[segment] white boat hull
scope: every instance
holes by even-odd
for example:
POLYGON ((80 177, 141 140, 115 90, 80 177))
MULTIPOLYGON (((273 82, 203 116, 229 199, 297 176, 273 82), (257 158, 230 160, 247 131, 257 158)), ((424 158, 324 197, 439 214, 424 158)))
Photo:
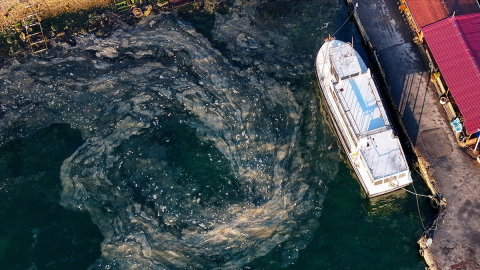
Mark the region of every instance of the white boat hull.
POLYGON ((411 174, 398 138, 394 134, 370 72, 361 58, 348 43, 334 40, 330 40, 325 42, 317 55, 316 62, 316 70, 318 82, 336 132, 351 165, 363 188, 369 197, 379 196, 399 189, 412 183, 411 174))

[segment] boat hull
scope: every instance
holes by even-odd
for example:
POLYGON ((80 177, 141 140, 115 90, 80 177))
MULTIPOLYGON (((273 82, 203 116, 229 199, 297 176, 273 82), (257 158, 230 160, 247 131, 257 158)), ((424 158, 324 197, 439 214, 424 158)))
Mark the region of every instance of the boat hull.
MULTIPOLYGON (((373 197, 380 196, 402 188, 412 183, 411 176, 409 170, 405 180, 403 177, 401 181, 395 180, 395 182, 391 181, 389 185, 382 189, 378 188, 373 189, 371 183, 369 186, 367 181, 373 182, 375 178, 367 179, 369 175, 365 173, 365 168, 359 165, 359 160, 354 158, 359 153, 358 145, 352 144, 352 140, 348 138, 348 132, 353 132, 346 127, 348 124, 345 119, 345 115, 341 115, 340 108, 338 101, 338 97, 334 97, 331 90, 332 87, 326 79, 325 68, 319 65, 319 56, 318 54, 315 66, 316 75, 320 90, 321 97, 325 102, 326 108, 333 125, 336 134, 353 170, 368 197, 373 197)), ((403 156, 403 149, 402 151, 402 158, 403 156)), ((364 167, 368 168, 368 165, 364 167)), ((321 50, 319 52, 320 55, 321 50)))

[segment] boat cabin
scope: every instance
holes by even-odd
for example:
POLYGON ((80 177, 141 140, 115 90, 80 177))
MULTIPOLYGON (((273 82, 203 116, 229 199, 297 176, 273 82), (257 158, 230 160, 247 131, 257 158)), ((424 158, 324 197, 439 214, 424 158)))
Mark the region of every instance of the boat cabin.
POLYGON ((345 45, 331 48, 330 53, 331 71, 335 78, 333 84, 340 103, 346 113, 349 122, 352 128, 357 141, 362 137, 368 135, 374 131, 377 132, 381 129, 387 130, 390 124, 385 112, 374 81, 369 70, 364 63, 359 61, 360 57, 350 44, 346 43, 345 45))
POLYGON ((398 179, 405 179, 409 177, 409 170, 399 141, 393 132, 373 78, 370 71, 350 44, 344 43, 343 45, 331 47, 329 52, 331 69, 334 78, 332 79, 335 95, 349 124, 349 134, 345 136, 350 138, 353 163, 370 169, 360 171, 364 179, 371 179, 372 182, 364 182, 370 192, 382 189, 381 185, 393 182, 398 183, 398 179))

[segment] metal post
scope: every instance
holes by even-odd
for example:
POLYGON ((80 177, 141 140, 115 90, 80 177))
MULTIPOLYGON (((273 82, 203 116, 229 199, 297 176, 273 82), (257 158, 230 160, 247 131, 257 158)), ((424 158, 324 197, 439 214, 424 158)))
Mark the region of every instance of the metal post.
POLYGON ((476 144, 474 150, 474 152, 477 151, 477 148, 479 144, 480 140, 480 132, 478 132, 477 135, 477 139, 476 144))

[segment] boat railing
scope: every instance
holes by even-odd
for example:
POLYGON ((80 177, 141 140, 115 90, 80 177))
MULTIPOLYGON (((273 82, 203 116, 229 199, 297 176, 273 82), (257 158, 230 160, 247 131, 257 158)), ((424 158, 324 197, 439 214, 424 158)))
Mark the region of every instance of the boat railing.
POLYGON ((372 93, 374 93, 375 100, 376 104, 379 109, 383 119, 385 123, 385 125, 390 125, 389 120, 386 113, 385 109, 381 100, 381 98, 378 93, 378 89, 375 83, 374 84, 373 79, 371 79, 368 83, 369 86, 372 93), (373 82, 373 87, 372 84, 371 84, 373 82))
MULTIPOLYGON (((347 132, 348 130, 348 135, 350 136, 351 140, 355 145, 357 140, 358 142, 358 134, 352 126, 351 113, 348 113, 351 111, 342 110, 346 113, 345 114, 340 111, 340 114, 346 126, 347 132), (345 115, 348 118, 346 119, 345 120, 345 115), (348 122, 351 125, 347 125, 348 122)), ((337 95, 335 91, 332 91, 332 95, 333 95, 340 106, 345 107, 341 104, 342 100, 341 102, 338 97, 342 95, 337 95)))
MULTIPOLYGON (((323 66, 327 64, 328 63, 323 63, 322 67, 317 66, 317 76, 319 84, 323 91, 330 91, 332 96, 338 104, 339 102, 337 96, 332 89, 332 86, 334 89, 333 83, 331 83, 328 86, 324 83, 331 78, 328 76, 323 75, 318 76, 318 74, 321 74, 319 69, 324 67, 323 66)), ((348 135, 348 141, 345 141, 345 143, 349 143, 349 142, 355 145, 356 143, 356 138, 358 138, 358 135, 356 136, 353 135, 351 130, 349 127, 345 127, 348 133, 344 135, 348 135)), ((340 112, 340 116, 345 124, 347 124, 347 119, 345 119, 345 115, 344 114, 340 112)), ((350 146, 345 146, 348 147, 350 146)))
POLYGON ((402 174, 403 173, 407 173, 408 171, 408 169, 403 170, 399 170, 388 174, 385 174, 380 177, 375 177, 372 172, 372 168, 370 167, 366 157, 364 153, 361 151, 359 151, 359 159, 361 163, 362 161, 367 169, 368 167, 367 174, 368 174, 370 178, 372 183, 379 180, 383 180, 392 177, 396 177, 402 174))
POLYGON ((389 160, 392 155, 394 156, 398 154, 402 155, 403 153, 400 148, 393 149, 387 153, 381 155, 380 155, 376 149, 375 142, 369 139, 369 143, 375 146, 375 150, 371 151, 368 151, 368 157, 364 151, 359 151, 363 160, 367 167, 372 180, 377 180, 386 178, 395 175, 399 174, 405 170, 397 170, 393 172, 387 172, 388 166, 382 166, 382 160, 389 160), (380 172, 379 168, 383 168, 383 172, 380 172), (383 156, 386 154, 386 157, 383 156))
POLYGON ((360 136, 361 137, 367 137, 374 134, 386 131, 387 131, 391 128, 388 126, 382 126, 382 127, 375 129, 369 130, 361 133, 360 136))
POLYGON ((353 119, 354 119, 350 109, 348 106, 346 101, 343 95, 339 94, 337 89, 334 86, 335 92, 335 94, 338 98, 340 102, 340 105, 345 109, 343 110, 347 116, 348 122, 352 128, 356 138, 358 139, 360 135, 361 134, 360 129, 357 124, 353 119))
POLYGON ((374 180, 386 179, 394 176, 398 176, 402 174, 403 173, 408 172, 408 170, 404 170, 400 171, 394 172, 393 173, 386 175, 383 176, 376 179, 374 180))
POLYGON ((367 173, 369 176, 372 183, 375 179, 374 174, 373 176, 372 171, 370 167, 366 157, 363 152, 364 151, 359 151, 359 153, 360 161, 364 163, 367 173))

